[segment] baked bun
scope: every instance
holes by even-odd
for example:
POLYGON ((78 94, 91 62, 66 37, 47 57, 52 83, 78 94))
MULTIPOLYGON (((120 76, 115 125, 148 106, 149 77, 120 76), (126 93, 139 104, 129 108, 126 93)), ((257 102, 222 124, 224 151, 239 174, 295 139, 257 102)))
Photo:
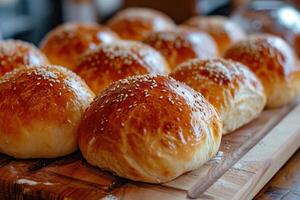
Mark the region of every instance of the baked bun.
POLYGON ((145 74, 169 74, 169 69, 168 65, 160 53, 155 50, 151 47, 145 44, 138 42, 130 41, 124 42, 120 42, 111 44, 105 44, 99 45, 97 49, 88 52, 80 58, 80 60, 76 68, 75 67, 75 72, 83 78, 93 91, 97 94, 112 82, 125 78, 129 76, 145 74))
POLYGON ((151 33, 145 40, 144 42, 150 45, 160 52, 164 56, 168 62, 171 68, 173 68, 179 64, 190 59, 197 58, 209 58, 216 57, 218 53, 217 47, 214 41, 207 33, 198 31, 194 29, 188 28, 179 28, 169 31, 163 31, 151 33))
POLYGON ((189 87, 166 76, 141 75, 132 77, 113 83, 108 87, 95 99, 82 118, 79 128, 79 146, 83 155, 89 163, 131 180, 155 183, 167 182, 188 171, 193 170, 199 167, 215 155, 219 147, 222 133, 222 124, 213 106, 206 101, 204 97, 189 87))
POLYGON ((236 42, 246 38, 246 35, 242 28, 229 19, 225 17, 217 16, 197 16, 191 18, 185 22, 185 25, 194 27, 198 29, 206 32, 210 34, 215 40, 218 46, 219 52, 221 54, 231 45, 236 42))
POLYGON ((97 44, 106 43, 110 43, 118 40, 118 36, 107 28, 96 24, 90 24, 75 22, 71 23, 67 23, 59 26, 53 30, 49 32, 46 36, 42 41, 40 46, 42 51, 46 54, 52 64, 59 65, 72 69, 75 67, 78 57, 81 54, 86 50, 95 48, 97 44))
POLYGON ((38 67, 27 67, 16 69, 14 71, 6 73, 0 80, 0 152, 18 158, 51 158, 65 155, 77 150, 77 130, 79 122, 83 112, 93 99, 94 95, 83 81, 74 73, 62 67, 48 66, 40 66, 38 67))
POLYGON ((238 42, 226 51, 224 57, 230 59, 238 61, 246 65, 256 74, 263 84, 267 99, 267 107, 270 108, 280 107, 296 99, 297 91, 300 87, 299 64, 294 52, 286 42, 279 37, 265 34, 262 35, 258 35, 252 36, 246 40, 238 42))
POLYGON ((48 64, 49 62, 45 55, 38 49, 30 43, 24 42, 17 40, 0 40, 0 77, 4 75, 5 73, 14 70, 12 69, 23 67, 29 65, 41 65, 48 64))
POLYGON ((228 61, 224 59, 215 59, 205 60, 196 59, 183 63, 182 63, 169 75, 179 81, 183 82, 202 94, 215 108, 218 113, 223 124, 223 134, 229 133, 246 124, 258 116, 263 109, 266 103, 266 99, 262 85, 258 78, 245 66, 237 62, 232 61, 228 61))
POLYGON ((134 7, 132 8, 128 8, 121 11, 114 17, 108 21, 107 25, 114 31, 123 39, 136 40, 143 40, 149 33, 157 31, 170 30, 174 28, 175 24, 172 19, 165 14, 159 11, 147 8, 142 8, 134 7))

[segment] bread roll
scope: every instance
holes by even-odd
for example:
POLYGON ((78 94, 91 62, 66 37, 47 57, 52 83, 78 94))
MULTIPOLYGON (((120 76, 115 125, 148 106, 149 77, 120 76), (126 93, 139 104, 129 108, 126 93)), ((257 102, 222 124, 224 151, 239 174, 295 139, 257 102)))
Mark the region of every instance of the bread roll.
POLYGON ((222 127, 221 122, 214 108, 198 93, 189 87, 165 76, 141 75, 122 80, 112 84, 103 91, 94 101, 85 113, 79 127, 79 143, 80 149, 83 155, 90 164, 112 172, 122 177, 137 181, 141 181, 153 183, 159 183, 169 181, 186 172, 197 168, 214 156, 219 148, 222 132, 222 127))
POLYGON ((79 122, 83 112, 93 99, 94 95, 83 81, 76 75, 70 71, 62 67, 48 66, 41 66, 37 67, 27 67, 16 69, 14 71, 6 73, 0 80, 0 152, 18 158, 51 158, 65 155, 77 150, 77 130, 79 122))
POLYGON ((114 31, 123 39, 136 40, 143 40, 149 33, 157 31, 170 30, 174 28, 175 24, 172 19, 165 14, 159 11, 147 8, 132 7, 134 8, 128 8, 121 11, 115 16, 110 20, 108 21, 107 25, 114 31))
POLYGON ((258 35, 252 36, 248 39, 237 43, 227 50, 224 57, 238 61, 246 65, 256 74, 263 84, 267 99, 267 107, 272 108, 279 107, 294 101, 300 88, 299 65, 294 52, 286 42, 277 36, 268 35, 264 34, 265 35, 258 35))
POLYGON ((198 17, 193 17, 186 21, 185 25, 194 27, 200 30, 204 31, 208 33, 214 38, 216 43, 217 43, 220 55, 221 54, 223 54, 226 49, 234 43, 243 39, 245 39, 246 35, 242 28, 239 27, 239 26, 229 19, 225 17, 217 16, 196 16, 198 17))
POLYGON ((5 73, 14 70, 12 69, 23 67, 29 65, 41 65, 48 64, 49 62, 45 55, 38 49, 30 43, 24 42, 17 40, 1 40, 0 43, 0 77, 4 75, 5 73))
POLYGON ((188 28, 180 28, 170 31, 164 31, 156 32, 151 34, 146 38, 144 42, 150 45, 160 52, 164 56, 168 62, 171 68, 173 68, 179 64, 190 59, 195 58, 209 58, 216 57, 218 53, 217 47, 214 41, 207 33, 198 31, 194 29, 188 28))
POLYGON ((214 106, 218 113, 223 124, 223 134, 229 133, 246 124, 258 116, 263 109, 266 103, 266 99, 262 85, 258 78, 245 66, 237 62, 232 61, 228 61, 224 59, 216 59, 204 60, 196 59, 181 64, 169 75, 177 80, 185 83, 200 93, 214 106))
POLYGON ((72 69, 75 67, 78 57, 81 54, 85 51, 89 49, 94 49, 98 44, 105 43, 110 43, 118 40, 118 36, 107 28, 96 24, 90 24, 75 22, 71 23, 67 23, 59 26, 48 33, 42 41, 40 46, 42 51, 46 54, 52 64, 59 65, 72 69))
POLYGON ((168 65, 162 56, 155 50, 149 46, 145 44, 138 42, 129 41, 127 42, 121 42, 110 44, 104 44, 100 45, 97 49, 90 51, 83 55, 74 71, 83 78, 93 91, 97 94, 102 90, 108 85, 113 82, 130 76, 144 74, 165 74, 169 73, 169 69, 168 65))
MULTIPOLYGON (((300 13, 295 6, 289 3, 290 0, 260 1, 247 1, 245 0, 247 4, 243 7, 234 11, 231 15, 231 19, 240 25, 248 34, 257 33, 267 33, 271 34, 276 35, 282 38, 291 45, 294 46, 294 41, 300 32, 300 13)), ((300 4, 300 0, 295 0, 298 1, 300 4)))

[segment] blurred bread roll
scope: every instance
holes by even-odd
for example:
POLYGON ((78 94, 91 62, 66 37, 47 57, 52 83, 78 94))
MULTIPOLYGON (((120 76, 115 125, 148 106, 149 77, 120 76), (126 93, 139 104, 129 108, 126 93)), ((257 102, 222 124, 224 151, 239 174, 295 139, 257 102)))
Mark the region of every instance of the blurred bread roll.
POLYGON ((149 33, 158 31, 169 30, 173 29, 176 26, 172 19, 165 14, 159 11, 148 8, 133 7, 122 10, 109 20, 107 24, 110 28, 118 34, 122 39, 135 40, 143 40, 149 33))
POLYGON ((161 53, 165 57, 169 64, 172 69, 179 64, 193 58, 210 58, 218 56, 218 50, 215 41, 207 33, 196 30, 191 28, 182 27, 169 31, 164 31, 156 32, 149 34, 144 41, 146 44, 150 45, 161 53))
POLYGON ((93 91, 97 94, 102 90, 108 85, 113 82, 130 76, 144 74, 168 74, 170 70, 168 65, 164 58, 161 55, 161 54, 149 46, 140 42, 128 41, 123 41, 110 44, 105 44, 99 45, 97 49, 89 51, 81 57, 79 62, 74 71, 83 78, 93 91))
POLYGON ((40 65, 49 64, 49 62, 45 55, 37 48, 33 45, 29 43, 17 40, 0 40, 0 77, 4 75, 5 73, 13 70, 13 69, 22 67, 30 65, 40 65))
POLYGON ((254 35, 247 39, 239 42, 235 44, 225 52, 224 57, 230 59, 241 62, 252 70, 262 82, 267 96, 267 107, 272 108, 279 107, 294 101, 298 93, 300 85, 300 67, 296 55, 289 45, 282 39, 276 36, 264 34, 254 35))
POLYGON ((79 122, 84 111, 93 99, 94 95, 83 81, 74 73, 62 67, 50 66, 40 66, 38 67, 27 67, 16 69, 14 71, 6 73, 0 80, 0 152, 18 158, 51 158, 65 155, 74 152, 77 148, 77 130, 79 122))
POLYGON ((51 31, 45 36, 40 45, 41 50, 46 54, 52 64, 57 65, 63 66, 72 70, 75 66, 78 58, 83 52, 89 49, 94 49, 98 44, 105 43, 110 43, 118 40, 118 36, 106 27, 95 24, 91 24, 75 22, 70 23, 66 23, 59 26, 51 31))
POLYGON ((228 18, 221 16, 197 16, 189 19, 184 23, 185 25, 194 27, 202 31, 204 31, 210 34, 214 39, 218 46, 219 52, 221 54, 223 54, 226 49, 234 43, 241 40, 246 38, 246 35, 243 29, 228 18))
POLYGON ((205 60, 195 59, 181 64, 169 75, 177 80, 185 83, 203 95, 215 108, 218 113, 223 124, 223 134, 229 133, 246 124, 256 118, 262 111, 266 103, 266 99, 262 85, 259 79, 245 66, 240 63, 218 58, 220 59, 213 59, 205 60))
POLYGON ((293 46, 296 53, 299 59, 300 59, 300 33, 298 33, 295 37, 293 42, 293 46))
MULTIPOLYGON (((300 13, 298 9, 293 5, 288 2, 290 0, 276 0, 270 1, 266 0, 252 1, 248 0, 246 5, 234 11, 231 15, 231 19, 240 25, 248 33, 267 33, 271 34, 276 35, 282 38, 292 46, 296 48, 294 41, 300 32, 300 13)), ((300 0, 295 0, 298 1, 300 4, 300 0)), ((300 54, 297 55, 300 56, 300 54)))
POLYGON ((103 91, 93 102, 84 114, 79 127, 79 143, 80 149, 83 155, 90 164, 112 172, 122 177, 137 181, 141 181, 153 183, 159 183, 169 181, 188 171, 198 168, 215 155, 219 147, 222 133, 222 126, 219 118, 214 108, 198 93, 189 87, 166 76, 140 75, 121 80, 112 84, 103 91))

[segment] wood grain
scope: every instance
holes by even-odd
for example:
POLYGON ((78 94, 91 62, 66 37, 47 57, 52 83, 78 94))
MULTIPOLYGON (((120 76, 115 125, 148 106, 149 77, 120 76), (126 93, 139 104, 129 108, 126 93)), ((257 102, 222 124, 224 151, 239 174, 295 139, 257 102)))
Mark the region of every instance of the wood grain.
MULTIPOLYGON (((267 131, 262 129, 255 134, 254 134, 247 140, 234 151, 230 154, 225 155, 223 161, 216 165, 211 167, 207 173, 206 177, 206 181, 200 180, 194 185, 192 187, 188 192, 188 196, 191 198, 196 198, 200 196, 203 193, 213 184, 239 160, 243 156, 254 146, 258 143, 265 134, 263 134, 267 131)), ((264 168, 265 168, 269 167, 270 163, 268 162, 264 168)))
POLYGON ((255 198, 255 200, 284 200, 293 199, 297 200, 300 199, 300 148, 293 156, 285 165, 271 180, 264 188, 255 198))
POLYGON ((295 142, 299 135, 295 128, 300 128, 300 124, 295 123, 295 118, 300 118, 300 106, 298 106, 284 118, 284 117, 294 106, 288 106, 280 109, 265 111, 258 119, 234 133, 224 137, 221 146, 220 151, 216 157, 199 169, 188 173, 171 182, 161 185, 157 185, 134 182, 122 179, 111 174, 92 167, 85 162, 79 152, 73 154, 68 156, 56 159, 34 160, 17 160, 7 156, 0 154, 0 199, 34 199, 55 199, 83 200, 88 199, 92 200, 107 199, 141 199, 145 200, 149 199, 188 199, 187 192, 197 183, 202 181, 207 183, 207 174, 211 173, 215 173, 215 169, 222 168, 225 162, 232 167, 228 170, 223 170, 217 171, 220 178, 205 191, 198 199, 247 199, 254 196, 257 192, 281 166, 299 145, 299 140, 295 142), (246 145, 255 135, 260 141, 252 149, 246 145))
POLYGON ((216 180, 209 180, 213 177, 220 177, 242 157, 246 153, 262 138, 266 135, 271 128, 282 119, 284 115, 288 113, 292 108, 294 106, 287 106, 283 108, 264 111, 258 119, 257 119, 233 133, 223 137, 219 153, 213 160, 209 162, 199 169, 191 172, 191 178, 189 172, 186 176, 182 176, 175 180, 166 184, 165 185, 180 189, 188 190, 192 190, 199 187, 198 183, 205 179, 206 190, 216 180), (191 187, 195 186, 195 188, 191 187))
POLYGON ((270 159, 272 163, 264 175, 256 182, 254 187, 249 195, 252 199, 260 190, 292 155, 299 148, 300 144, 300 125, 299 121, 300 109, 299 105, 291 111, 282 121, 269 132, 267 136, 260 141, 256 146, 255 151, 251 151, 247 154, 240 160, 249 160, 264 161, 270 159))
MULTIPOLYGON (((72 199, 99 199, 105 197, 109 192, 110 188, 117 179, 108 174, 102 176, 97 174, 102 172, 84 164, 79 153, 78 153, 59 159, 49 163, 48 159, 44 165, 42 160, 16 160, 12 159, 0 168, 0 172, 1 176, 0 181, 0 195, 1 199, 61 199, 62 197, 72 199), (93 177, 94 174, 96 178, 93 177)), ((2 156, 4 161, 10 158, 2 156)))

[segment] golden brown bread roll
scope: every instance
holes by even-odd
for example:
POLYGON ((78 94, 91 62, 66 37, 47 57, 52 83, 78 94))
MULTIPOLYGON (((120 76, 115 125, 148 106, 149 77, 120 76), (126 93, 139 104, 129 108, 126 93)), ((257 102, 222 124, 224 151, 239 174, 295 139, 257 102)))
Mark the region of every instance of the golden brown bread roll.
POLYGON ((65 155, 77 150, 77 130, 79 122, 83 112, 93 99, 94 95, 83 81, 74 73, 62 67, 48 66, 41 66, 37 67, 29 67, 19 68, 5 74, 0 80, 0 152, 18 158, 51 158, 65 155))
POLYGON ((215 40, 218 46, 219 52, 221 54, 231 45, 234 43, 243 39, 245 39, 246 35, 242 28, 241 28, 236 24, 229 19, 225 17, 217 16, 197 16, 191 18, 185 22, 185 25, 194 27, 198 29, 206 32, 210 34, 215 40))
POLYGON ((257 76, 263 84, 267 99, 267 107, 272 108, 279 107, 289 103, 296 98, 300 85, 300 73, 299 75, 300 68, 294 52, 286 42, 279 37, 265 34, 252 36, 246 40, 238 42, 226 51, 224 57, 230 59, 238 61, 249 67, 257 76))
POLYGON ((190 59, 197 58, 209 58, 216 57, 218 53, 217 47, 214 41, 207 33, 203 32, 190 28, 182 28, 175 29, 170 31, 163 31, 151 33, 145 40, 144 42, 150 45, 160 52, 164 56, 168 62, 171 68, 173 68, 179 64, 190 59))
POLYGON ((79 146, 83 155, 90 164, 97 166, 103 169, 111 171, 119 176, 134 180, 155 183, 159 183, 169 181, 186 172, 197 168, 214 156, 219 148, 222 132, 222 124, 213 106, 206 101, 203 96, 198 93, 191 88, 166 76, 140 75, 121 80, 112 84, 103 91, 93 102, 84 114, 79 127, 79 146))
POLYGON ((49 64, 49 62, 45 55, 38 49, 36 47, 29 43, 17 40, 1 40, 0 43, 0 77, 4 75, 5 73, 14 70, 12 69, 23 67, 29 65, 40 65, 49 64))
POLYGON ((109 43, 113 42, 119 39, 117 35, 107 28, 96 24, 90 24, 84 23, 74 22, 72 23, 67 23, 59 26, 48 33, 42 41, 40 47, 42 51, 46 54, 52 64, 59 65, 72 69, 75 67, 78 57, 81 54, 85 51, 89 49, 94 49, 98 44, 105 43, 109 43))
POLYGON ((123 41, 110 44, 102 44, 96 49, 88 52, 80 58, 80 60, 77 66, 74 71, 83 78, 93 91, 97 94, 102 90, 108 85, 113 82, 130 76, 144 74, 168 74, 170 70, 168 65, 163 57, 155 50, 151 47, 147 45, 140 42, 128 41, 123 41))
POLYGON ((182 63, 169 75, 179 81, 183 82, 202 94, 215 108, 218 113, 223 124, 223 134, 229 133, 246 124, 258 116, 263 109, 266 103, 266 99, 262 85, 259 79, 245 66, 237 62, 232 61, 228 61, 224 59, 215 59, 205 60, 196 59, 183 63, 182 63))
POLYGON ((148 8, 132 7, 133 8, 128 8, 121 11, 114 17, 108 21, 107 25, 114 31, 123 39, 136 40, 143 40, 149 33, 157 31, 170 30, 174 28, 175 24, 172 19, 165 14, 159 11, 148 8))

